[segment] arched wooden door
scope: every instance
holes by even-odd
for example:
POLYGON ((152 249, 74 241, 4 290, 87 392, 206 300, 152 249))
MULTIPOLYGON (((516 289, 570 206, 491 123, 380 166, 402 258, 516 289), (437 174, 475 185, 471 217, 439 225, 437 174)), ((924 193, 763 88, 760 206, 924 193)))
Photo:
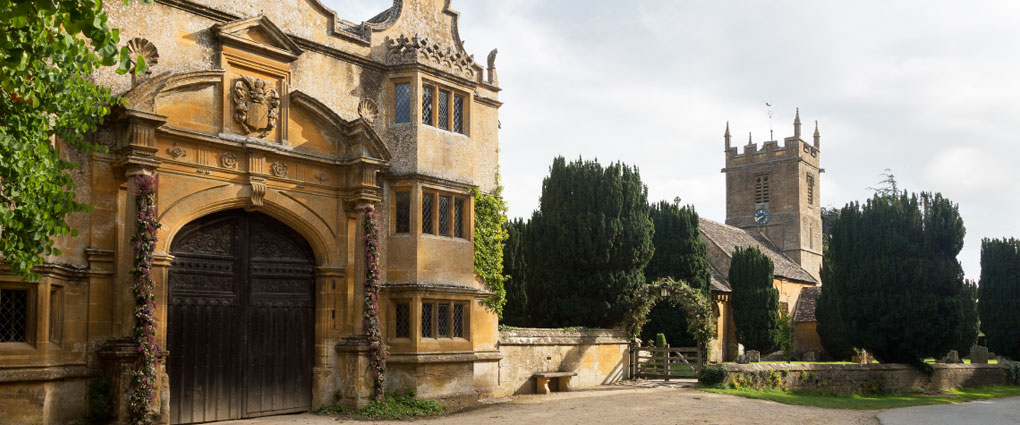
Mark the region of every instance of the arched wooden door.
POLYGON ((186 225, 173 240, 170 251, 174 258, 170 269, 167 342, 169 353, 167 367, 171 391, 170 404, 171 423, 184 424, 279 414, 310 410, 314 328, 314 258, 308 243, 289 227, 265 215, 237 210, 209 215, 186 225))

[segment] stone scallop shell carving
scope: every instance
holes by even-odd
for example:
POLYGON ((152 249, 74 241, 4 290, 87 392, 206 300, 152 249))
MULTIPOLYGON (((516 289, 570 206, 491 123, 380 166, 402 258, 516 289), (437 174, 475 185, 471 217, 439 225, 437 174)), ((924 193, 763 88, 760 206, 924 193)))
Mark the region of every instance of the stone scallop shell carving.
POLYGON ((148 68, 147 74, 151 74, 151 69, 158 64, 159 57, 158 50, 155 45, 146 39, 136 37, 127 42, 126 46, 130 54, 131 69, 132 74, 136 65, 136 58, 140 56, 144 59, 146 67, 148 68))
POLYGON ((363 99, 358 106, 358 112, 359 116, 363 118, 367 121, 371 123, 377 119, 379 115, 379 111, 378 106, 374 100, 368 99, 363 99))

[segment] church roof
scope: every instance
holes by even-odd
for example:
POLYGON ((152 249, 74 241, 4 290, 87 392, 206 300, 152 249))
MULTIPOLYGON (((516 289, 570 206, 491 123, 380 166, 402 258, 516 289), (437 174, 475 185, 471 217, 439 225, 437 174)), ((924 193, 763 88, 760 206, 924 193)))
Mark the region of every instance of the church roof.
POLYGON ((815 315, 817 300, 822 288, 819 286, 814 287, 809 287, 802 289, 796 302, 793 317, 794 323, 809 322, 813 322, 817 321, 815 315))
MULTIPOLYGON (((764 253, 771 259, 774 265, 774 276, 810 284, 818 284, 818 281, 799 265, 781 252, 773 243, 763 236, 738 228, 700 217, 699 226, 702 238, 706 243, 708 250, 708 259, 713 269, 718 272, 720 281, 718 286, 727 288, 724 292, 729 292, 728 276, 729 268, 729 263, 736 248, 754 246, 764 253)), ((712 290, 716 290, 715 281, 712 290)), ((712 279, 716 279, 715 272, 712 279)))
POLYGON ((724 292, 728 293, 733 291, 729 284, 727 277, 723 275, 717 268, 710 263, 711 279, 711 290, 718 292, 724 292))

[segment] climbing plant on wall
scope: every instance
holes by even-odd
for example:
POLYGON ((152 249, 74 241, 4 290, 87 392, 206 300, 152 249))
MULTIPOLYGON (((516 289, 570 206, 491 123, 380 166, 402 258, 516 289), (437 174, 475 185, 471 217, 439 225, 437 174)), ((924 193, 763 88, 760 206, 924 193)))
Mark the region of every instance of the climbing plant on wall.
POLYGON ((369 341, 369 365, 373 379, 373 399, 380 401, 384 399, 384 390, 387 350, 382 338, 378 316, 380 286, 381 288, 379 264, 379 231, 376 214, 373 206, 367 206, 364 212, 364 233, 366 274, 364 285, 364 292, 363 325, 369 341))
POLYGON ((134 253, 134 262, 131 274, 133 278, 132 288, 135 299, 135 325, 132 336, 138 355, 133 367, 129 400, 130 419, 132 424, 152 424, 152 419, 149 414, 155 399, 155 383, 160 350, 155 340, 155 308, 154 285, 151 274, 154 248, 157 240, 156 233, 159 227, 155 197, 157 179, 150 175, 136 175, 135 180, 136 188, 137 226, 136 234, 132 238, 134 253))
POLYGON ((501 318, 503 307, 506 302, 506 294, 504 284, 507 278, 503 271, 503 247, 508 235, 506 227, 507 219, 506 213, 507 209, 505 202, 501 196, 502 187, 498 186, 494 194, 486 194, 477 189, 473 189, 475 222, 474 233, 474 272, 485 281, 493 294, 482 302, 491 309, 501 318))
POLYGON ((688 331, 695 341, 705 349, 707 355, 711 339, 716 336, 716 325, 710 300, 703 290, 692 287, 686 283, 669 278, 662 278, 642 288, 641 301, 626 319, 623 325, 630 335, 639 335, 642 327, 648 319, 648 314, 657 303, 664 301, 677 308, 687 317, 688 331))

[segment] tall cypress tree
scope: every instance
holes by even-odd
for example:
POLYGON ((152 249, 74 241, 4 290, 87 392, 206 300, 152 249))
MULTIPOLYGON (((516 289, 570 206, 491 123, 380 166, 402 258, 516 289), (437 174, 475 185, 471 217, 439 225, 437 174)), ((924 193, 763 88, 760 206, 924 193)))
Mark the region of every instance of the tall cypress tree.
POLYGON ((524 255, 524 241, 527 224, 523 219, 518 218, 507 223, 508 237, 503 247, 504 253, 503 257, 504 271, 509 277, 505 283, 507 301, 504 309, 502 323, 514 326, 528 326, 528 311, 526 287, 526 269, 524 255))
POLYGON ((979 327, 977 299, 977 287, 974 281, 965 281, 959 295, 961 312, 961 320, 957 329, 956 336, 956 341, 953 349, 957 350, 961 357, 967 355, 975 344, 977 340, 979 332, 979 327))
MULTIPOLYGON (((685 282, 690 286, 702 290, 707 295, 710 290, 711 275, 704 242, 700 239, 699 218, 693 206, 681 207, 675 203, 661 201, 651 206, 650 214, 655 231, 653 236, 654 254, 645 269, 645 277, 650 282, 667 277, 685 282)), ((642 328, 641 339, 649 341, 659 332, 663 333, 671 346, 694 346, 696 342, 687 330, 688 322, 685 313, 677 306, 671 304, 667 299, 655 305, 649 313, 648 321, 642 328)))
POLYGON ((731 301, 737 341, 744 345, 746 349, 756 350, 762 353, 771 353, 779 347, 779 292, 773 285, 774 275, 774 266, 771 260, 756 247, 742 248, 738 247, 732 256, 729 274, 729 281, 732 288, 731 301))
POLYGON ((818 306, 819 332, 825 347, 836 346, 834 356, 847 346, 867 349, 883 362, 919 363, 923 358, 943 356, 956 342, 962 314, 960 292, 963 286, 962 268, 956 258, 962 247, 965 230, 956 205, 939 194, 923 193, 919 195, 897 194, 878 194, 863 206, 853 203, 843 208, 833 223, 829 247, 823 260, 822 278, 824 285, 818 306), (845 336, 846 344, 838 341, 845 336))
POLYGON ((1011 239, 983 239, 981 250, 981 272, 978 292, 981 329, 985 333, 989 350, 997 354, 1016 360, 1020 360, 1020 240, 1011 239))
POLYGON ((611 327, 620 324, 641 301, 645 279, 643 271, 653 252, 652 238, 653 232, 647 200, 647 191, 636 168, 618 162, 603 168, 598 162, 577 160, 568 164, 561 156, 554 160, 548 177, 544 179, 540 206, 528 224, 525 249, 528 307, 532 325, 548 327, 576 326, 611 327))

